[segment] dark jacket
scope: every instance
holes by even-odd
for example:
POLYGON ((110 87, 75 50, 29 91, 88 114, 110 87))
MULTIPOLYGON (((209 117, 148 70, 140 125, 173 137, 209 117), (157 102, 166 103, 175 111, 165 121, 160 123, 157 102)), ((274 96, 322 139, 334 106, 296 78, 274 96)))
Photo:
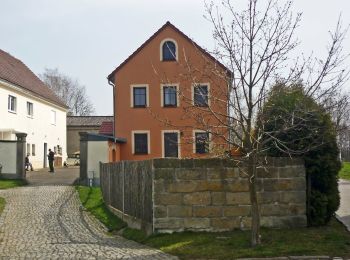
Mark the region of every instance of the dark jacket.
POLYGON ((48 159, 49 161, 53 161, 54 159, 54 152, 52 151, 50 151, 48 155, 48 159))

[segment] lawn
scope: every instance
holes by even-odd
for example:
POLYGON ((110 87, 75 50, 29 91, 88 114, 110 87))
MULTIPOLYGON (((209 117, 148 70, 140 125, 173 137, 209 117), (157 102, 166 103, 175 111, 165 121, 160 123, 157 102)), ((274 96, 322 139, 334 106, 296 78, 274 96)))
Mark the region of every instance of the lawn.
POLYGON ((252 249, 249 245, 250 231, 238 231, 223 233, 193 233, 189 232, 151 236, 142 242, 152 247, 158 248, 165 252, 178 256, 182 259, 208 258, 221 259, 234 259, 240 257, 275 257, 280 256, 325 255, 346 257, 350 257, 350 233, 347 232, 343 225, 334 219, 327 227, 313 228, 287 229, 280 230, 268 229, 262 229, 262 246, 252 249))
POLYGON ((126 227, 126 223, 112 213, 111 212, 104 203, 102 197, 101 189, 97 187, 76 186, 81 201, 86 210, 92 214, 101 222, 107 227, 110 232, 114 231, 119 230, 126 227))
POLYGON ((342 168, 339 173, 339 178, 344 179, 350 180, 350 162, 343 162, 342 168))
MULTIPOLYGON (((209 233, 203 232, 197 233, 189 232, 169 234, 160 234, 147 237, 140 231, 128 228, 124 229, 123 234, 124 237, 147 245, 161 250, 170 254, 179 256, 182 259, 234 259, 240 257, 260 257, 314 255, 324 255, 346 257, 350 257, 350 233, 334 218, 328 226, 316 228, 285 229, 281 230, 275 229, 262 229, 262 245, 253 249, 249 245, 250 231, 237 231, 221 233, 209 233)), ((106 225, 112 230, 117 230, 125 226, 125 223, 112 214, 103 203, 100 188, 77 187, 79 194, 84 206, 106 225)))
POLYGON ((0 179, 0 189, 6 189, 22 186, 27 185, 27 182, 25 180, 21 180, 17 179, 16 180, 8 179, 0 179))

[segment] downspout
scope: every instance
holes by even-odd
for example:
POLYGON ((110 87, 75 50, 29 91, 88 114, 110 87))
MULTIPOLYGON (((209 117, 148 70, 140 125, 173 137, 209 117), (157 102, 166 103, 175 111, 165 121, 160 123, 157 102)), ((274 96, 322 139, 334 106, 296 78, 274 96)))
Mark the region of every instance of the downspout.
POLYGON ((110 80, 110 77, 107 77, 108 83, 110 85, 113 87, 113 136, 116 137, 115 129, 116 119, 116 115, 115 111, 116 113, 115 104, 115 87, 116 87, 114 83, 110 80))

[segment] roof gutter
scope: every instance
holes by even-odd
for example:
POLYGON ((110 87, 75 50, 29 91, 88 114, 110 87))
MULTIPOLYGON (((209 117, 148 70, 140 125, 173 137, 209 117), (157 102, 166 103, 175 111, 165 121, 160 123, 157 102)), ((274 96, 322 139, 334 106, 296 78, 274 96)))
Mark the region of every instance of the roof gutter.
POLYGON ((116 87, 114 83, 110 80, 114 80, 114 77, 111 77, 110 74, 107 78, 108 82, 108 84, 112 86, 113 88, 113 135, 116 136, 115 127, 116 121, 115 100, 115 87, 116 87))

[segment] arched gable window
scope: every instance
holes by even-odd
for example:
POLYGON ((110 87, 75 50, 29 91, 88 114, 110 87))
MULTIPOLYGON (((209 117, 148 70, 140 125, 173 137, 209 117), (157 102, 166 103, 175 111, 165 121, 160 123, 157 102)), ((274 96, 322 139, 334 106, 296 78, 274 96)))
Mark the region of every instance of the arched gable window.
POLYGON ((177 59, 177 46, 175 42, 171 40, 168 40, 164 41, 161 47, 162 53, 162 61, 176 61, 177 59))

